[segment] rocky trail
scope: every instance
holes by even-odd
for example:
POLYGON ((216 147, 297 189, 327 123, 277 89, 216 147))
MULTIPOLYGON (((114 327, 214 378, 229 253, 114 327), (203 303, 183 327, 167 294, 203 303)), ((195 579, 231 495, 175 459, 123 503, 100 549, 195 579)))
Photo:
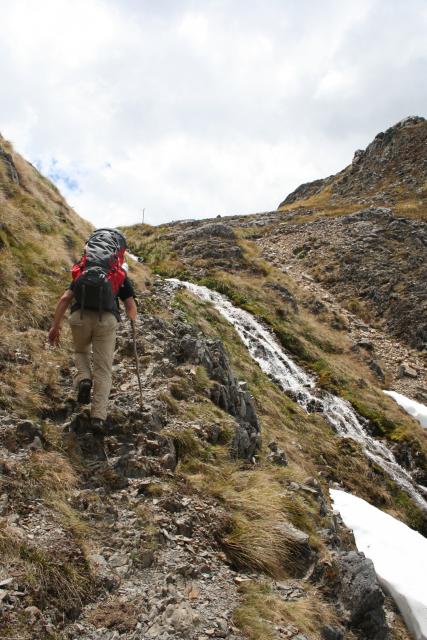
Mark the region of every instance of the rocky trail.
MULTIPOLYGON (((50 411, 50 422, 63 448, 79 468, 78 482, 68 499, 84 520, 86 553, 95 592, 85 608, 79 594, 69 594, 72 605, 67 608, 66 597, 62 594, 65 618, 77 620, 65 628, 63 637, 110 640, 120 637, 132 639, 207 638, 242 639, 232 622, 232 615, 239 599, 237 592, 240 574, 224 562, 225 557, 216 541, 227 520, 220 504, 194 491, 175 471, 179 454, 173 440, 158 433, 167 424, 172 429, 174 418, 161 399, 162 391, 176 367, 171 328, 157 318, 145 316, 138 321, 138 342, 151 345, 143 357, 151 362, 143 371, 144 409, 139 409, 138 388, 129 327, 122 322, 118 337, 118 358, 115 367, 110 416, 105 437, 92 435, 87 412, 81 411, 71 398, 70 375, 65 378, 65 394, 70 396, 66 403, 50 411)), ((53 545, 69 556, 73 545, 60 523, 53 522, 41 499, 21 495, 19 505, 10 492, 2 494, 1 513, 6 519, 10 534, 29 545, 53 545)), ((1 415, 1 452, 11 484, 14 479, 14 468, 49 447, 37 424, 29 421, 15 421, 13 416, 1 415)), ((57 631, 61 616, 60 610, 40 611, 44 607, 25 606, 29 594, 19 588, 19 575, 14 576, 11 565, 11 575, 0 575, 0 594, 7 618, 12 625, 21 608, 34 628, 35 638, 49 637, 57 631)))

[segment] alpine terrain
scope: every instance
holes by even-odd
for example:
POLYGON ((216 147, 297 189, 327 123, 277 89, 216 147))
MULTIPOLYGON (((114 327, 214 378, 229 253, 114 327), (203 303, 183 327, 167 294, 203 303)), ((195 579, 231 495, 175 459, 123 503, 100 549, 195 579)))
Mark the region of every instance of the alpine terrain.
POLYGON ((138 293, 137 346, 144 395, 141 407, 131 327, 123 318, 119 328, 109 415, 103 435, 90 433, 88 409, 76 403, 72 387, 73 360, 69 331, 64 327, 60 348, 52 349, 46 339, 56 301, 70 282, 70 270, 93 227, 72 211, 56 188, 0 137, 0 311, 1 315, 0 368, 0 637, 10 639, 157 640, 227 638, 231 640, 400 640, 427 638, 427 605, 423 591, 427 526, 427 245, 427 120, 412 116, 381 133, 339 174, 297 187, 273 212, 123 228, 129 247, 129 275, 138 293), (374 528, 384 536, 384 554, 402 532, 403 548, 382 566, 357 536, 374 528), (396 579, 386 572, 402 557, 408 577, 396 579), (354 500, 349 515, 344 501, 354 500))

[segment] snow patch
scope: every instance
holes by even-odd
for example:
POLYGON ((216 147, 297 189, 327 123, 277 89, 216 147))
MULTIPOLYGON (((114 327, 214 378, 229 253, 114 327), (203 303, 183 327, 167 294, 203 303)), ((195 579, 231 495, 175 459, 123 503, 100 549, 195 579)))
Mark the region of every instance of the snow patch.
POLYGON ((394 399, 407 413, 413 417, 425 428, 427 428, 427 406, 422 404, 407 397, 397 392, 393 391, 389 391, 385 390, 384 393, 394 399))
POLYGON ((380 584, 394 599, 409 629, 417 640, 427 640, 427 590, 426 586, 427 566, 427 539, 398 520, 367 503, 362 499, 340 490, 330 489, 330 493, 334 507, 339 512, 346 526, 353 530, 358 550, 364 553, 373 562, 380 584))

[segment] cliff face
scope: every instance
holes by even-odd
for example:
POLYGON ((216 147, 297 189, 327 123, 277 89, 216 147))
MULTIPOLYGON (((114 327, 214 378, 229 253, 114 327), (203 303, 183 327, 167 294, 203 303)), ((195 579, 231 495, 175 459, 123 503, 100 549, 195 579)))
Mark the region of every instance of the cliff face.
MULTIPOLYGON (((409 638, 399 615, 378 586, 371 563, 355 552, 353 537, 332 512, 328 489, 333 482, 426 533, 427 527, 423 506, 367 455, 362 441, 340 435, 323 411, 329 393, 349 400, 369 434, 385 443, 416 486, 427 486, 427 441, 425 431, 382 392, 381 387, 392 382, 406 346, 398 338, 391 340, 387 326, 371 325, 356 304, 345 306, 332 288, 310 276, 310 254, 321 234, 329 235, 321 219, 310 248, 300 248, 306 223, 277 214, 151 227, 141 225, 125 230, 133 252, 145 259, 145 265, 131 262, 130 273, 140 293, 137 338, 144 394, 141 408, 130 331, 124 321, 119 331, 110 414, 103 439, 90 434, 87 412, 73 401, 71 347, 65 328, 60 351, 49 350, 44 342, 55 300, 67 284, 70 264, 79 254, 90 227, 65 204, 57 189, 0 140, 0 269, 6 284, 0 292, 2 322, 0 422, 0 612, 3 638, 121 638, 228 638, 232 640, 290 638, 302 640, 409 638), (268 352, 255 341, 251 321, 242 324, 243 339, 223 315, 190 291, 163 279, 165 275, 193 281, 226 295, 237 309, 247 310, 284 352, 279 359, 282 365, 289 356, 315 380, 316 391, 305 409, 296 390, 282 388, 278 376, 256 364, 268 352)), ((346 250, 373 225, 392 242, 397 231, 389 212, 359 214, 319 247, 344 270, 346 250)), ((420 352, 406 348, 417 377, 395 377, 400 390, 414 397, 425 373, 420 352)), ((411 266, 414 285, 407 309, 413 325, 421 267, 415 261, 411 266)), ((419 226, 410 226, 404 242, 413 236, 423 238, 419 226)), ((365 252, 381 260, 368 243, 365 252)), ((344 280, 352 281, 352 273, 342 271, 344 280)))

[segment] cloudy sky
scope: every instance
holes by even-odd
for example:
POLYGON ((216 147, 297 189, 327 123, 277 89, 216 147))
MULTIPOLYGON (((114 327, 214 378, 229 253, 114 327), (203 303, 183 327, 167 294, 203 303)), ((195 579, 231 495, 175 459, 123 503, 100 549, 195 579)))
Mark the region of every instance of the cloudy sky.
POLYGON ((355 149, 365 147, 377 133, 408 115, 427 115, 427 0, 141 0, 0 0, 1 25, 0 72, 3 88, 0 101, 0 132, 57 184, 77 212, 97 225, 129 224, 141 221, 144 207, 146 221, 152 224, 178 219, 271 210, 300 183, 334 173, 350 163, 355 149))

